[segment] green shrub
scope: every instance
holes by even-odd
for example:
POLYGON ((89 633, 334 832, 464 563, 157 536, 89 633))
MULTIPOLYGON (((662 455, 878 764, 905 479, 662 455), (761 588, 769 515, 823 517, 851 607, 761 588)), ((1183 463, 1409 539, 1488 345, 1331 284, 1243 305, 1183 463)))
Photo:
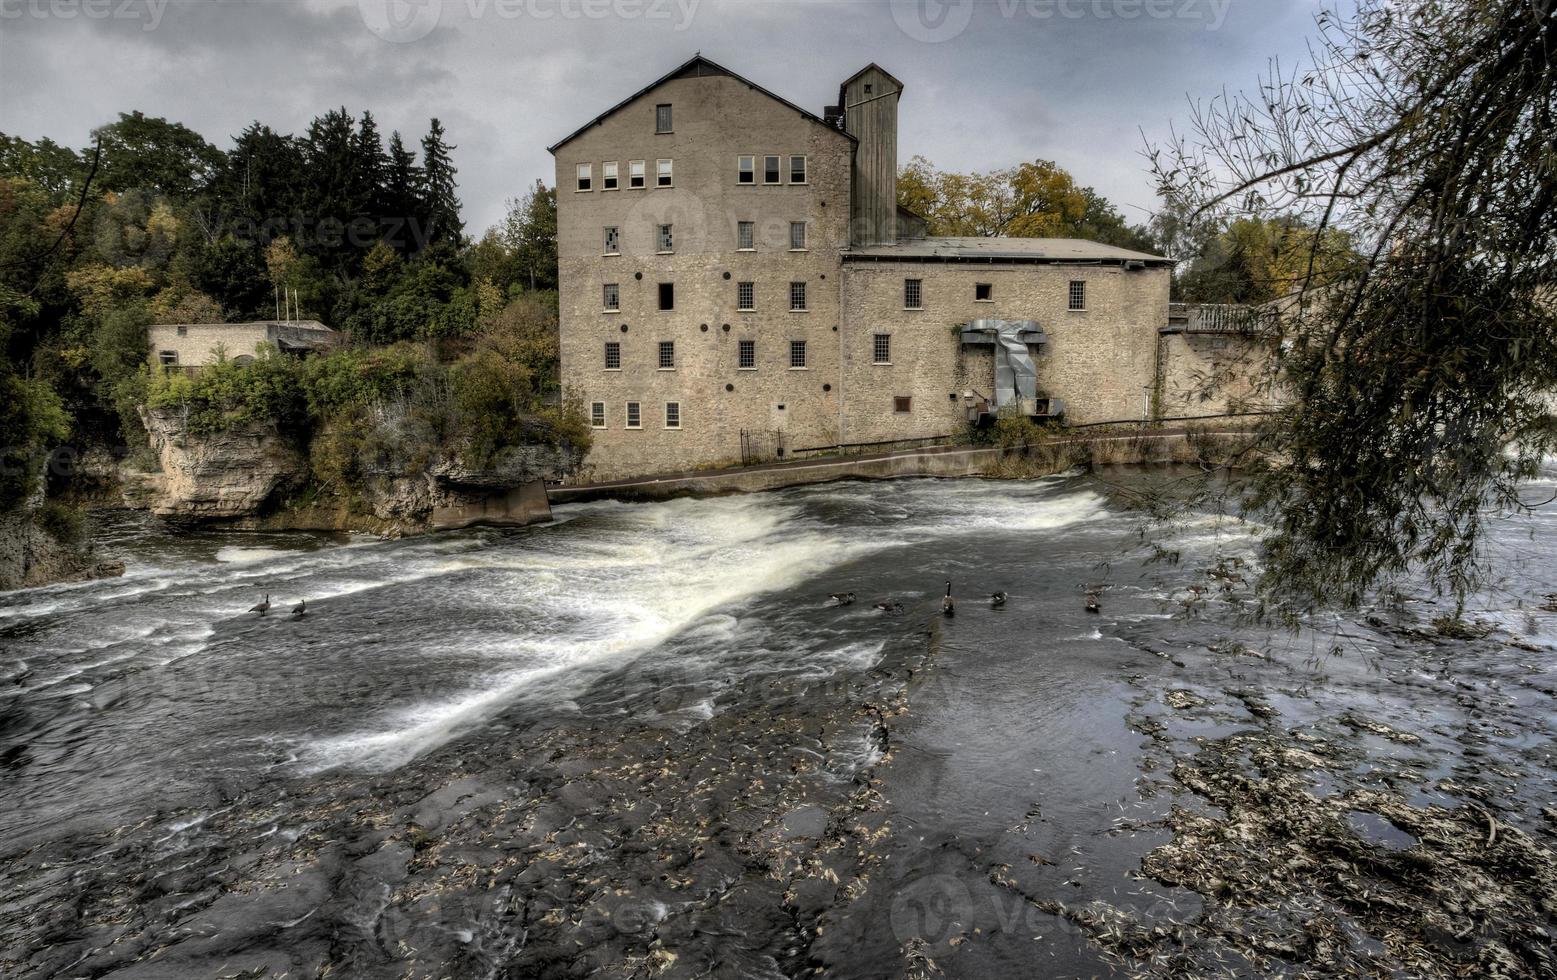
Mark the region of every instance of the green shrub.
POLYGON ((4 443, 0 450, 0 512, 9 511, 25 502, 42 470, 44 454, 50 446, 66 438, 70 431, 70 420, 59 397, 49 385, 19 376, 4 362, 0 360, 0 432, 4 443))
POLYGON ((47 502, 37 512, 36 521, 38 526, 61 543, 75 545, 82 543, 86 537, 83 513, 78 509, 55 502, 47 502))
POLYGON ((218 432, 253 423, 273 422, 281 431, 297 431, 306 422, 306 408, 297 363, 278 354, 270 345, 261 345, 252 363, 242 364, 224 358, 192 375, 177 373, 153 374, 148 385, 147 403, 150 408, 182 408, 188 412, 190 431, 198 433, 218 432))

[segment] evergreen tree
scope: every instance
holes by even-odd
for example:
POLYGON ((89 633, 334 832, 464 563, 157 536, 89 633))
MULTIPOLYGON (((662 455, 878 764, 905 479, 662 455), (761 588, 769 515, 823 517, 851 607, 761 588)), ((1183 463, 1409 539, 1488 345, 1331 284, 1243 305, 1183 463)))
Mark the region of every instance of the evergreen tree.
POLYGON ((298 230, 297 242, 305 254, 317 256, 331 272, 349 274, 357 263, 345 232, 352 218, 365 212, 361 186, 356 176, 356 127, 350 115, 343 106, 311 121, 305 146, 306 179, 304 198, 304 219, 308 226, 298 230))
MULTIPOLYGON (((376 123, 370 111, 363 111, 355 139, 354 197, 364 205, 357 215, 371 223, 375 241, 380 235, 382 218, 385 213, 386 194, 385 181, 388 161, 376 123)), ((358 246, 364 250, 371 247, 371 243, 361 242, 358 246)))
POLYGON ((213 181, 212 190, 217 220, 209 230, 211 239, 228 233, 262 246, 278 235, 286 234, 298 217, 305 170, 303 151, 298 141, 289 135, 281 135, 257 121, 248 126, 235 140, 225 166, 213 181))
POLYGON ((421 175, 414 153, 406 148, 399 132, 395 130, 390 139, 385 179, 385 207, 382 213, 388 224, 386 238, 402 256, 408 256, 418 249, 421 241, 419 237, 425 228, 425 218, 421 212, 419 191, 421 175))
POLYGON ((439 120, 432 118, 428 135, 422 140, 423 169, 421 187, 422 212, 427 216, 428 246, 445 243, 458 247, 463 227, 459 215, 459 202, 457 196, 456 170, 452 164, 450 153, 457 148, 444 142, 444 130, 439 120))

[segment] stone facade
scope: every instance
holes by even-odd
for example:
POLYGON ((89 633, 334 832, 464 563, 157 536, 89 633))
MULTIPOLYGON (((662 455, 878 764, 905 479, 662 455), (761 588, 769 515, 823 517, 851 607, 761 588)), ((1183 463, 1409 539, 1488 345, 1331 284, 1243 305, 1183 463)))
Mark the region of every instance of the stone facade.
POLYGON ((341 338, 337 332, 315 321, 258 321, 242 323, 186 324, 160 324, 147 327, 150 362, 154 367, 192 369, 216 363, 222 357, 237 361, 254 357, 261 345, 270 345, 293 354, 335 346, 341 338))
MULTIPOLYGON (((1037 320, 1050 340, 1037 354, 1040 390, 1064 400, 1072 421, 1139 420, 1150 409, 1159 328, 1166 322, 1169 262, 1154 256, 1067 240, 920 239, 882 244, 850 231, 851 184, 860 182, 856 157, 869 149, 876 195, 895 200, 895 167, 877 159, 896 152, 896 80, 873 65, 840 87, 840 104, 819 118, 698 57, 554 145, 557 189, 562 383, 598 422, 583 477, 601 480, 729 464, 797 449, 955 434, 966 425, 965 393, 994 394, 994 351, 959 342, 957 325, 982 317, 1037 320), (843 123, 864 99, 892 100, 857 137, 843 123), (921 280, 923 309, 905 310, 904 281, 921 280), (1085 281, 1086 310, 1068 311, 1070 282, 1085 281), (890 363, 876 364, 876 334, 890 336, 890 363), (805 310, 791 311, 792 283, 805 283, 805 310), (791 248, 791 224, 805 224, 804 249, 791 248), (792 180, 791 157, 805 158, 805 182, 792 180), (673 309, 661 310, 661 283, 673 285, 673 309), (779 156, 779 180, 769 183, 764 161, 779 156), (657 178, 660 160, 671 160, 668 187, 657 178), (740 283, 752 283, 750 310, 740 300, 740 283), (633 186, 634 162, 642 162, 643 187, 633 186), (974 297, 979 282, 992 288, 988 302, 974 297), (753 228, 750 248, 743 247, 742 222, 753 228), (618 345, 619 361, 608 365, 607 344, 618 345), (667 405, 676 405, 679 425, 667 424, 667 405), (743 157, 751 157, 751 180, 741 178, 743 157), (742 343, 751 344, 752 362, 742 366, 742 343), (661 225, 670 225, 670 247, 660 240, 661 225), (629 405, 637 405, 637 425, 629 426, 629 405), (803 365, 791 352, 804 343, 803 365)), ((906 234, 919 224, 909 215, 894 222, 906 234)))
POLYGON ((1266 410, 1278 407, 1283 401, 1273 390, 1274 349, 1270 339, 1254 335, 1227 333, 1164 332, 1159 353, 1161 375, 1158 415, 1167 419, 1266 410))
POLYGON ((986 398, 993 393, 994 366, 992 348, 962 345, 958 326, 980 318, 1036 320, 1049 341, 1034 351, 1040 394, 1063 399, 1068 420, 1078 423, 1148 418, 1155 373, 1155 347, 1169 288, 1168 269, 1055 263, 993 264, 900 261, 880 262, 853 257, 844 263, 844 442, 870 442, 956 434, 967 422, 963 397, 969 391, 986 398), (905 309, 905 279, 920 281, 921 310, 905 309), (889 335, 890 364, 875 363, 875 335, 889 335), (1070 283, 1084 282, 1084 311, 1069 310, 1070 283), (977 299, 979 283, 988 285, 989 300, 977 299), (905 413, 896 399, 911 397, 905 413))

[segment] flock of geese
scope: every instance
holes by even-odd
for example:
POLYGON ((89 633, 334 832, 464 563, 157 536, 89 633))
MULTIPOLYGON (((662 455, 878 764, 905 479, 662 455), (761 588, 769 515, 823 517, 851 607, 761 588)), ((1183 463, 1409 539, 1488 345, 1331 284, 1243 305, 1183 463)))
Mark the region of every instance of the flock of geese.
MULTIPOLYGON (((264 616, 271 608, 270 594, 266 592, 261 602, 250 608, 249 612, 264 616)), ((292 619, 302 619, 306 614, 306 599, 301 599, 296 605, 291 608, 290 614, 292 619)))
MULTIPOLYGON (((945 593, 942 599, 942 611, 944 616, 950 617, 955 615, 955 599, 952 593, 952 582, 947 580, 945 593)), ((903 610, 903 603, 894 599, 886 599, 875 604, 874 608, 888 614, 900 614, 903 610)), ((1090 613, 1100 613, 1101 609, 1098 591, 1087 591, 1085 610, 1090 613)), ((857 600, 854 592, 831 593, 829 597, 839 606, 851 605, 857 600)), ((1008 596, 1005 591, 998 591, 988 595, 989 605, 993 608, 1003 607, 1006 603, 1008 596)))

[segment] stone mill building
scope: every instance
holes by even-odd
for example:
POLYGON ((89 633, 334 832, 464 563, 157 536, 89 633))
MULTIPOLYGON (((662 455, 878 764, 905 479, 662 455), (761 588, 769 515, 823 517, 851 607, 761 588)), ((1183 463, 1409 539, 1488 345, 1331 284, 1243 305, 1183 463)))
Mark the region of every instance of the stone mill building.
POLYGON ((873 63, 841 82, 837 103, 818 116, 700 56, 635 93, 550 148, 556 160, 562 382, 581 397, 595 432, 588 473, 598 480, 736 463, 821 447, 926 439, 958 433, 972 420, 1009 410, 1077 423, 1148 418, 1157 410, 1159 344, 1168 323, 1170 260, 1084 240, 927 237, 923 220, 896 205, 897 123, 903 84, 873 63))

